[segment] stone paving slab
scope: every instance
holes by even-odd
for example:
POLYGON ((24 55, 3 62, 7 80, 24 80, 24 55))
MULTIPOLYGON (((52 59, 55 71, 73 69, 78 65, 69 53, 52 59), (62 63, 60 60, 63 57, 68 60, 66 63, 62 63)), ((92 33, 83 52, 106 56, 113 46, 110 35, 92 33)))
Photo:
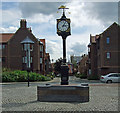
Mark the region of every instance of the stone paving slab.
MULTIPOLYGON (((2 90, 2 110, 5 111, 52 111, 56 112, 59 111, 80 111, 118 111, 118 98, 119 100, 118 91, 118 84, 91 84, 89 85, 90 97, 90 101, 88 102, 83 103, 75 102, 43 102, 37 101, 37 84, 39 83, 31 83, 31 87, 27 87, 26 83, 21 83, 23 84, 18 83, 14 83, 14 85, 12 84, 4 84, 2 90)), ((42 83, 41 82, 38 84, 46 84, 46 82, 42 83)), ((55 82, 57 81, 52 81, 55 82)), ((51 81, 50 83, 52 83, 51 81)))

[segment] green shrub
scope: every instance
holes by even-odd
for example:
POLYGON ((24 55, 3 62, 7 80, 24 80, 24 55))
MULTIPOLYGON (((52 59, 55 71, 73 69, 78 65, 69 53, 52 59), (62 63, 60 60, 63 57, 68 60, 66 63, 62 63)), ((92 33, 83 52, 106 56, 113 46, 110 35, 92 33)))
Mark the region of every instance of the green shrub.
POLYGON ((75 73, 75 75, 77 78, 86 79, 87 77, 87 75, 83 74, 79 74, 75 73))
POLYGON ((74 77, 75 75, 78 79, 80 75, 76 73, 74 73, 74 77))
POLYGON ((45 78, 47 78, 43 75, 41 75, 41 80, 44 81, 45 81, 45 78))
POLYGON ((11 74, 12 74, 11 77, 15 77, 15 81, 18 82, 23 82, 27 81, 27 71, 26 71, 14 70, 16 71, 12 71, 11 74))
POLYGON ((52 72, 50 72, 50 73, 46 75, 48 77, 52 79, 55 78, 55 74, 52 72))
POLYGON ((44 81, 50 81, 52 79, 48 77, 47 78, 46 76, 44 81))
POLYGON ((80 75, 81 80, 82 79, 86 79, 87 77, 87 75, 81 74, 80 75))
MULTIPOLYGON (((13 71, 9 71, 6 69, 4 69, 2 73, 2 81, 5 82, 24 82, 28 81, 28 72, 26 71, 15 70, 13 71)), ((31 72, 29 74, 29 80, 32 81, 46 81, 51 80, 51 78, 37 73, 31 72)))
POLYGON ((11 75, 11 72, 3 72, 2 75, 2 81, 5 82, 14 82, 15 81, 15 77, 11 77, 12 73, 11 75))
POLYGON ((32 72, 30 72, 29 75, 29 80, 32 81, 36 81, 37 79, 37 74, 32 72))
POLYGON ((11 70, 7 68, 2 68, 2 72, 10 71, 8 72, 12 71, 11 70))
POLYGON ((94 74, 94 76, 90 76, 89 75, 88 80, 99 80, 99 78, 96 74, 96 77, 94 74))

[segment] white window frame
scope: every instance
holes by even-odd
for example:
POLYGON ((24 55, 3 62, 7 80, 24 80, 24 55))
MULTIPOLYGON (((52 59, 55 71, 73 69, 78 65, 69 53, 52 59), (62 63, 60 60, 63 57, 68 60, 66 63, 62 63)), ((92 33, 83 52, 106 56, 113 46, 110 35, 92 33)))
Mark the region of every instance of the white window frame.
POLYGON ((0 51, 2 48, 2 44, 0 44, 0 51))
POLYGON ((30 57, 30 63, 33 63, 33 57, 30 57))
POLYGON ((27 63, 27 56, 23 57, 26 58, 24 60, 25 62, 23 63, 27 63))
POLYGON ((24 57, 23 58, 23 63, 27 63, 27 56, 26 56, 24 57))
POLYGON ((30 44, 31 48, 30 47, 30 51, 33 51, 33 44, 30 44))
POLYGON ((110 59, 110 52, 105 53, 107 54, 107 59, 110 59))
POLYGON ((87 70, 89 71, 89 75, 91 75, 91 69, 87 70))
POLYGON ((23 49, 25 51, 27 51, 27 49, 30 49, 30 51, 33 51, 33 44, 24 44, 23 49), (31 49, 30 47, 31 45, 31 49))
POLYGON ((90 47, 88 47, 88 52, 90 52, 90 47))
POLYGON ((2 49, 5 49, 5 44, 2 44, 2 49))
POLYGON ((27 51, 27 44, 24 44, 24 50, 27 51))
POLYGON ((40 58, 40 64, 42 64, 42 58, 40 58))
POLYGON ((23 64, 25 62, 25 58, 23 56, 22 60, 23 58, 23 64))
POLYGON ((43 52, 43 45, 40 45, 40 52, 43 52))
POLYGON ((111 43, 110 42, 110 38, 108 36, 106 39, 107 44, 111 43))

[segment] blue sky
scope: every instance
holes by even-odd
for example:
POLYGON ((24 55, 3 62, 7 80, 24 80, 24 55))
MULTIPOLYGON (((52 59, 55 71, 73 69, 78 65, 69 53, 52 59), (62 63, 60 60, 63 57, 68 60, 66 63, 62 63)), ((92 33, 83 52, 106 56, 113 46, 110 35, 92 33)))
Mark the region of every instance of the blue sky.
POLYGON ((46 40, 46 51, 50 53, 52 59, 56 60, 57 59, 61 57, 62 57, 62 38, 56 34, 56 19, 60 18, 62 14, 60 10, 59 13, 55 13, 59 10, 57 8, 61 5, 65 5, 70 9, 66 11, 66 16, 71 19, 71 29, 72 35, 67 38, 67 58, 69 59, 70 54, 71 55, 79 55, 86 54, 87 52, 87 46, 90 40, 90 34, 94 35, 102 33, 102 32, 114 22, 118 22, 118 3, 116 2, 82 2, 74 0, 69 1, 71 2, 64 2, 60 3, 56 2, 2 2, 2 9, 1 7, 2 15, 2 24, 0 28, 1 33, 2 32, 10 32, 14 33, 19 27, 20 18, 21 19, 26 19, 27 21, 27 27, 31 27, 32 29, 33 34, 38 38, 45 38, 46 40), (68 12, 72 12, 69 15, 68 12))

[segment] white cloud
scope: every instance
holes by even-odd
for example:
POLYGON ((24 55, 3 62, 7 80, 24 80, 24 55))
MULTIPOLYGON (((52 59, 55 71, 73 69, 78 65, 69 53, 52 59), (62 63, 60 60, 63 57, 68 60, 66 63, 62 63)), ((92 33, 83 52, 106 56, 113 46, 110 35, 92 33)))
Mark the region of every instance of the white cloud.
MULTIPOLYGON (((32 2, 30 3, 22 3, 24 6, 21 5, 19 8, 15 8, 7 10, 2 10, 2 22, 3 26, 0 29, 3 32, 15 32, 19 26, 19 22, 22 17, 24 18, 25 17, 28 23, 32 28, 33 34, 38 38, 45 38, 46 40, 47 52, 49 52, 51 57, 51 59, 55 59, 55 60, 61 57, 62 57, 63 52, 62 51, 62 38, 56 34, 56 18, 60 18, 61 14, 62 13, 56 14, 57 8, 62 4, 60 3, 50 3, 35 3, 38 5, 34 5, 36 4, 32 2)), ((102 4, 90 2, 86 3, 75 0, 72 0, 72 1, 68 3, 64 3, 70 9, 66 11, 66 13, 67 17, 71 19, 71 25, 72 35, 70 36, 66 39, 67 57, 74 52, 75 55, 79 54, 78 52, 82 53, 86 53, 87 49, 87 46, 90 40, 90 34, 94 35, 102 33, 105 28, 106 28, 115 21, 116 12, 116 8, 113 6, 117 6, 114 3, 109 5, 106 3, 100 3, 102 4), (68 13, 70 10, 71 14, 69 16, 68 13), (75 48, 77 48, 80 50, 75 50, 75 48), (86 45, 86 49, 84 48, 86 45)))
POLYGON ((8 32, 12 33, 17 32, 15 31, 19 28, 12 26, 11 26, 7 28, 0 27, 0 32, 3 33, 10 33, 8 32))
POLYGON ((54 59, 54 61, 61 57, 62 57, 62 53, 61 44, 59 43, 54 42, 49 40, 46 41, 46 47, 47 45, 46 49, 47 47, 47 52, 51 53, 50 54, 51 59, 54 59))
POLYGON ((53 21, 54 19, 53 15, 46 15, 40 14, 36 14, 32 16, 32 17, 33 18, 29 17, 27 19, 30 23, 34 23, 38 24, 43 23, 49 23, 47 22, 52 23, 52 19, 53 21))
POLYGON ((78 42, 77 42, 72 45, 71 46, 70 50, 68 51, 68 55, 72 55, 81 56, 82 54, 86 54, 87 52, 87 46, 84 44, 82 44, 78 42))
POLYGON ((118 17, 118 4, 114 2, 110 3, 104 3, 106 2, 101 3, 100 1, 99 3, 87 2, 89 3, 77 1, 73 1, 71 2, 66 4, 69 9, 69 10, 71 13, 70 17, 72 21, 73 27, 79 27, 95 25, 102 25, 107 26, 105 25, 111 24, 111 22, 117 21, 118 17))
POLYGON ((20 21, 21 17, 21 11, 20 11, 16 9, 17 10, 13 9, 8 9, 10 10, 2 10, 2 26, 9 26, 7 25, 11 26, 9 25, 18 26, 19 26, 18 22, 20 21))
POLYGON ((30 17, 34 15, 35 14, 41 14, 48 15, 56 13, 57 10, 60 5, 64 3, 57 2, 59 1, 53 2, 48 2, 50 1, 46 2, 24 2, 19 4, 19 7, 22 13, 22 16, 26 18, 26 17, 30 17))

